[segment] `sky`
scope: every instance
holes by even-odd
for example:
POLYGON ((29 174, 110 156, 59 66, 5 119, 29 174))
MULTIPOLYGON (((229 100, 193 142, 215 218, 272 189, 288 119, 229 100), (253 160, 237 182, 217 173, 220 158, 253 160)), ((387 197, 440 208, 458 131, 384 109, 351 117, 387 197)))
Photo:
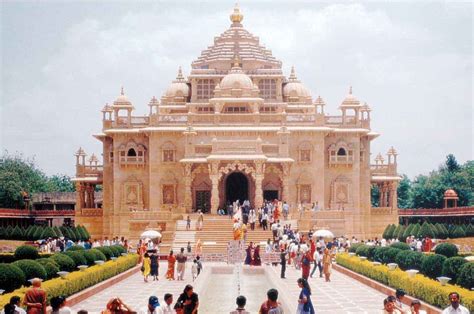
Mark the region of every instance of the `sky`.
MULTIPOLYGON (((295 67, 298 77, 312 93, 314 100, 319 94, 326 102, 326 112, 332 115, 340 114, 338 107, 353 85, 353 95, 372 106, 372 129, 382 135, 372 142, 372 160, 379 151, 385 154, 392 145, 398 152, 399 172, 412 178, 438 168, 448 154, 453 153, 460 163, 474 158, 473 67, 473 4, 469 2, 359 2, 261 1, 239 1, 244 18, 243 25, 282 61, 284 73, 289 76, 291 65, 295 67)), ((175 77, 179 65, 187 75, 191 64, 213 40, 230 26, 229 16, 235 1, 20 1, 1 1, 0 149, 34 158, 38 166, 49 175, 57 173, 75 175, 75 151, 81 146, 89 153, 101 154, 101 143, 91 136, 101 131, 101 110, 106 102, 111 103, 119 95, 121 85, 136 108, 134 115, 147 114, 150 97, 160 97, 175 77)))

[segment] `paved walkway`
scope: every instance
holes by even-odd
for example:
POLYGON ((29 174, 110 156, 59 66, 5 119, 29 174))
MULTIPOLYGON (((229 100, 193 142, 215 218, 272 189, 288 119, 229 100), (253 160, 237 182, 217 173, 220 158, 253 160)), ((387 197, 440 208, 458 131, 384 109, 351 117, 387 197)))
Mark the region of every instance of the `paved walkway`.
MULTIPOLYGON (((332 281, 328 283, 318 276, 309 279, 313 295, 312 298, 316 313, 375 313, 380 313, 385 295, 350 278, 333 270, 332 281)), ((151 294, 158 296, 160 302, 164 302, 163 297, 165 293, 172 293, 176 301, 176 299, 188 283, 198 286, 200 278, 193 284, 190 272, 191 263, 187 263, 185 281, 167 281, 164 277, 167 262, 161 262, 159 281, 150 280, 145 284, 140 272, 82 302, 73 307, 73 310, 85 309, 92 313, 99 313, 104 309, 108 300, 117 296, 133 309, 143 314, 141 310, 146 308, 148 298, 151 294)), ((227 310, 218 310, 218 305, 204 303, 213 303, 220 298, 208 296, 211 291, 219 291, 218 287, 222 287, 220 294, 222 300, 218 304, 226 308, 234 304, 235 290, 233 286, 235 282, 223 281, 219 274, 212 274, 208 283, 209 289, 199 289, 202 291, 196 291, 200 296, 201 302, 200 313, 209 314, 224 314, 229 312, 232 307, 227 310)), ((290 267, 286 274, 287 279, 279 279, 279 285, 287 288, 290 309, 294 309, 291 313, 296 313, 296 302, 300 291, 296 282, 302 272, 290 267)), ((258 305, 262 302, 269 284, 268 282, 258 287, 254 285, 242 291, 248 299, 248 310, 252 313, 257 313, 258 305)), ((279 277, 280 266, 275 267, 265 266, 272 268, 268 270, 279 277)), ((213 264, 204 264, 205 269, 213 264)))

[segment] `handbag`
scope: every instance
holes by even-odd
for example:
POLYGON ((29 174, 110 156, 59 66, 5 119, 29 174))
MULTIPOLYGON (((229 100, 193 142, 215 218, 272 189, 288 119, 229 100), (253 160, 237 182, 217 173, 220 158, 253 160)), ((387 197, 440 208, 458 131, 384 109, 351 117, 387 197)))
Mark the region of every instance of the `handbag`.
POLYGON ((145 268, 143 264, 140 269, 141 272, 144 272, 145 268))

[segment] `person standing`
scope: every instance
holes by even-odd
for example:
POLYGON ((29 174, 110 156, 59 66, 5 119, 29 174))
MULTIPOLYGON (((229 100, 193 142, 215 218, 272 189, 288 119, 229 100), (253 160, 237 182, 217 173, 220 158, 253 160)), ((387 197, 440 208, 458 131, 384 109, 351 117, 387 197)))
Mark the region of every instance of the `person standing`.
POLYGON ((261 314, 283 314, 283 310, 281 306, 280 302, 276 301, 278 300, 278 291, 275 289, 269 289, 267 293, 267 300, 263 302, 258 313, 261 314))
POLYGON ((9 303, 5 305, 5 306, 2 312, 0 313, 5 314, 26 314, 26 311, 22 308, 20 307, 21 299, 19 296, 13 296, 12 298, 11 296, 9 303))
POLYGON ((173 251, 171 250, 169 255, 168 258, 168 267, 166 275, 166 279, 171 280, 175 280, 174 272, 175 268, 176 257, 173 255, 173 251))
POLYGON ((187 216, 186 225, 186 230, 189 231, 191 227, 191 219, 189 215, 187 216))
POLYGON ((177 301, 178 304, 182 304, 184 312, 184 314, 196 314, 198 313, 199 301, 198 296, 197 294, 193 292, 193 286, 189 285, 186 285, 183 292, 179 297, 177 301))
POLYGON ((184 248, 181 248, 180 253, 178 253, 176 257, 177 263, 177 269, 178 279, 176 280, 184 280, 185 264, 187 260, 187 258, 185 254, 184 253, 184 248))
POLYGON ((203 227, 203 223, 204 219, 202 211, 199 211, 199 215, 197 221, 197 230, 201 231, 203 227))
POLYGON ((298 286, 302 289, 299 296, 298 303, 297 314, 313 314, 315 313, 313 305, 311 299, 311 289, 306 279, 304 278, 299 278, 297 281, 298 286))
POLYGON ((45 291, 41 287, 42 279, 38 278, 31 279, 32 287, 27 290, 25 294, 23 303, 27 308, 27 314, 46 314, 47 305, 46 304, 47 296, 45 291))
POLYGON ((322 276, 322 262, 321 264, 322 258, 320 249, 316 249, 314 253, 313 258, 314 263, 314 267, 311 273, 310 277, 313 277, 313 275, 317 268, 319 269, 319 273, 320 279, 322 276))
POLYGON ((285 200, 282 206, 283 216, 285 220, 288 220, 289 209, 289 205, 288 205, 285 200))
POLYGON ((245 296, 244 296, 241 295, 236 298, 237 309, 229 313, 232 314, 249 314, 251 313, 245 310, 246 300, 245 296))
POLYGON ((332 257, 329 249, 327 248, 324 249, 323 262, 323 272, 325 276, 325 280, 326 282, 330 282, 330 278, 332 265, 332 257))
POLYGON ((159 266, 159 256, 156 250, 150 255, 151 276, 153 276, 153 280, 159 280, 158 278, 159 272, 158 274, 159 266))
POLYGON ((163 314, 176 314, 176 311, 174 310, 172 305, 173 301, 173 295, 169 293, 166 293, 164 296, 165 305, 164 303, 161 309, 163 314))
POLYGON ((188 241, 187 246, 187 252, 189 255, 192 251, 192 249, 190 241, 188 241))
POLYGON ((286 265, 286 252, 284 248, 281 248, 280 256, 281 272, 280 278, 285 279, 286 265))
POLYGON ((310 252, 309 250, 304 253, 303 254, 301 265, 302 271, 302 277, 306 280, 309 278, 311 265, 311 257, 310 252))
POLYGON ((148 282, 148 276, 150 275, 151 269, 151 262, 150 257, 148 253, 145 253, 141 269, 144 279, 145 282, 148 282))
POLYGON ((198 265, 197 272, 197 276, 199 276, 201 271, 202 271, 203 267, 202 262, 199 255, 197 257, 196 255, 197 267, 198 265))

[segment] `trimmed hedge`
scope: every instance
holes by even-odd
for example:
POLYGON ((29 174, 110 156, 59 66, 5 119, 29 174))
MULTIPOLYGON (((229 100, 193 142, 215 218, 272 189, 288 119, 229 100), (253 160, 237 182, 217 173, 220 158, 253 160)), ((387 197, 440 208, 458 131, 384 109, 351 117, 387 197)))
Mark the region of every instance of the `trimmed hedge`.
POLYGON ((79 245, 74 245, 72 246, 65 251, 84 251, 85 249, 85 248, 79 245))
POLYGON ((437 254, 431 254, 424 257, 421 266, 421 272, 427 276, 433 279, 437 279, 436 278, 441 276, 442 274, 443 264, 447 259, 445 256, 437 254))
POLYGON ((114 256, 111 249, 108 247, 97 247, 96 249, 103 253, 107 260, 109 260, 114 256))
POLYGON ((24 245, 16 248, 15 253, 14 251, 14 256, 16 260, 27 259, 31 259, 33 260, 39 258, 39 253, 36 247, 35 247, 28 245, 24 245))
POLYGON ((51 279, 56 277, 58 276, 57 273, 58 272, 60 271, 59 267, 52 259, 46 258, 41 258, 43 259, 38 259, 35 261, 42 265, 45 269, 47 274, 47 279, 51 279))
POLYGON ((16 261, 11 265, 17 266, 24 274, 25 278, 24 284, 27 285, 29 284, 29 280, 35 278, 40 278, 44 280, 48 279, 47 278, 47 273, 44 267, 39 263, 33 260, 26 260, 28 259, 16 261))
MULTIPOLYGON (((396 289, 402 289, 408 294, 440 308, 446 308, 449 304, 447 295, 453 291, 457 291, 460 295, 462 304, 472 311, 474 310, 474 294, 469 290, 448 284, 442 287, 439 282, 418 274, 414 278, 410 278, 407 273, 401 270, 397 269, 393 271, 389 271, 387 266, 383 265, 378 266, 374 266, 368 261, 362 261, 356 257, 351 257, 345 253, 336 255, 336 262, 340 265, 353 271, 396 289)), ((470 263, 474 267, 474 263, 470 263)))
POLYGON ((91 237, 85 226, 69 227, 60 226, 62 227, 37 226, 29 226, 26 230, 18 226, 13 227, 9 226, 6 228, 0 227, 0 239, 19 240, 37 240, 41 239, 59 237, 63 236, 74 241, 81 240, 87 240, 91 237))
POLYGON ((70 257, 74 262, 76 267, 82 265, 87 265, 87 260, 82 253, 83 252, 77 251, 66 251, 64 254, 70 257))
POLYGON ((422 262, 425 257, 422 253, 413 251, 407 251, 405 250, 398 253, 395 258, 396 263, 398 264, 401 269, 405 270, 412 269, 416 269, 421 271, 422 262))
POLYGON ((468 262, 461 267, 460 270, 457 281, 457 285, 458 284, 465 288, 470 289, 474 288, 474 263, 472 262, 468 262))
MULTIPOLYGON (((138 255, 134 254, 130 254, 120 258, 115 262, 108 262, 101 266, 93 266, 83 271, 77 271, 68 275, 65 279, 57 278, 43 282, 42 287, 46 292, 48 296, 48 299, 61 295, 67 297, 125 271, 137 265, 138 255)), ((3 308, 9 301, 12 296, 19 296, 22 300, 27 289, 24 287, 11 292, 0 296, 0 308, 3 308)))
POLYGON ((7 291, 5 292, 10 292, 21 287, 26 280, 24 273, 21 269, 14 265, 1 263, 0 266, 0 289, 7 291))
POLYGON ((80 253, 82 253, 87 262, 87 265, 94 265, 94 263, 96 259, 96 255, 93 251, 89 250, 85 250, 87 251, 80 251, 80 253))
POLYGON ((356 244, 351 244, 351 247, 349 248, 349 252, 356 253, 357 248, 365 244, 361 243, 354 243, 356 244))
POLYGON ((96 248, 94 249, 90 249, 89 251, 93 253, 95 256, 95 261, 100 260, 106 261, 107 259, 105 255, 101 251, 96 248))
POLYGON ((391 248, 394 248, 402 250, 410 250, 410 246, 407 244, 403 242, 395 242, 390 245, 391 248))
POLYGON ((448 258, 444 261, 442 269, 442 274, 447 277, 452 278, 452 282, 456 282, 459 274, 460 273, 460 269, 467 261, 464 257, 454 257, 448 258))
POLYGON ((456 256, 458 253, 458 249, 456 246, 456 245, 449 243, 439 243, 435 248, 435 253, 438 254, 443 255, 449 258, 452 257, 456 256))
POLYGON ((63 253, 57 253, 50 257, 50 259, 51 259, 57 263, 61 271, 66 271, 71 272, 75 270, 76 270, 76 265, 73 259, 63 253))

